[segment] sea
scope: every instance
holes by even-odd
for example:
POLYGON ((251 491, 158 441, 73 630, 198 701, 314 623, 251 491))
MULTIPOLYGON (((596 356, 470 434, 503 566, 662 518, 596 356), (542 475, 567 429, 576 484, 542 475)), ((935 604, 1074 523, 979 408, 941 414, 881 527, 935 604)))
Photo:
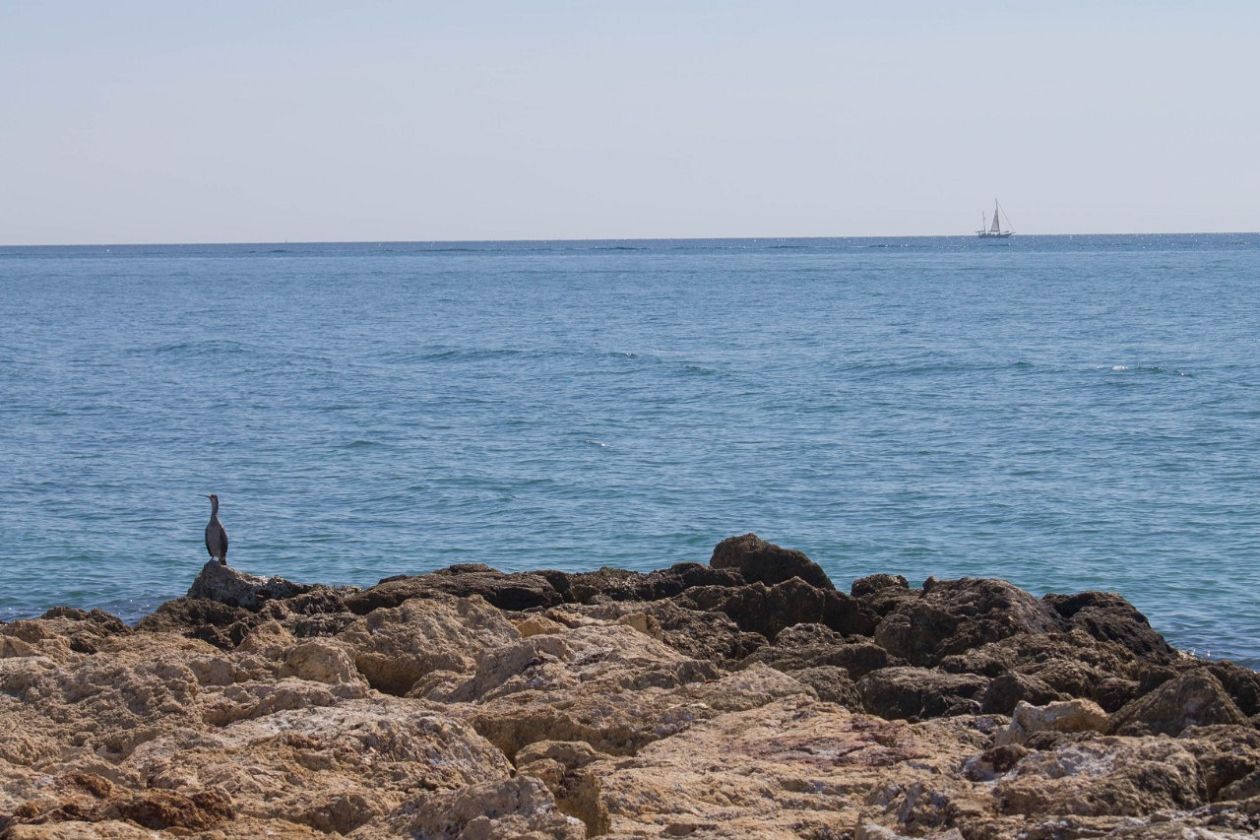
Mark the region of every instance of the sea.
POLYGON ((1260 666, 1260 234, 1184 235, 689 240, 36 247, 0 247, 0 619, 33 616, 58 603, 107 609, 131 621, 185 591, 205 560, 206 493, 219 494, 234 567, 304 581, 367 585, 381 578, 475 561, 506 570, 648 568, 706 560, 720 538, 747 532, 809 553, 843 590, 859 575, 1003 577, 1033 592, 1119 591, 1180 649, 1260 666))

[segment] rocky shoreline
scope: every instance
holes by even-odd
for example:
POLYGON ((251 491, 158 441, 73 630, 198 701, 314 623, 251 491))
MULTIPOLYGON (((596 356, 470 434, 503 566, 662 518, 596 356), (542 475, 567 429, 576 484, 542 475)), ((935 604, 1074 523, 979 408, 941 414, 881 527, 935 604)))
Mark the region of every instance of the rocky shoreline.
POLYGON ((0 838, 265 838, 694 838, 1069 840, 1073 838, 1242 838, 1260 834, 1260 674, 1227 662, 1200 660, 1175 651, 1125 599, 1105 592, 1035 597, 999 579, 929 580, 918 590, 890 574, 861 578, 843 593, 809 557, 747 535, 719 542, 708 565, 684 564, 652 572, 499 572, 483 566, 456 566, 426 575, 389 578, 368 589, 337 589, 255 577, 211 563, 184 597, 168 602, 133 628, 107 613, 55 607, 40 618, 0 625, 0 838))

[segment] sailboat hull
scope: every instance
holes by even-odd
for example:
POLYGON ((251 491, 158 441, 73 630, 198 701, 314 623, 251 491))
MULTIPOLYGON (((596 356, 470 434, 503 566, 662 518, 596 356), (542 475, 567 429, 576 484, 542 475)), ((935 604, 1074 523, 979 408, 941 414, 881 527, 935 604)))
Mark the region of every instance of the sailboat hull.
POLYGON ((991 238, 1004 239, 1009 238, 1013 235, 1013 231, 992 232, 988 231, 978 231, 976 235, 980 238, 991 238))

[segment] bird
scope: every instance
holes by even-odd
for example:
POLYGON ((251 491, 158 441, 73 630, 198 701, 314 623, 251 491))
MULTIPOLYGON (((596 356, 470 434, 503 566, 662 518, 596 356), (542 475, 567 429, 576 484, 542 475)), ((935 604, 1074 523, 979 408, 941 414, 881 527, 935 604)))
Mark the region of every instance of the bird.
POLYGON ((206 497, 211 500, 212 508, 210 520, 205 529, 205 541, 206 547, 212 559, 217 559, 221 565, 226 566, 226 559, 228 548, 228 535, 218 517, 219 499, 217 495, 211 494, 206 497))

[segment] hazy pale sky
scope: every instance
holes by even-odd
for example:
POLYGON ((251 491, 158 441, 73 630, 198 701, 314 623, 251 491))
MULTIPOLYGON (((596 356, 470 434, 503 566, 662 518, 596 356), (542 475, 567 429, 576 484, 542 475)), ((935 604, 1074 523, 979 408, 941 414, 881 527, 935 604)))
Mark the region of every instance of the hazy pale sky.
POLYGON ((826 2, 599 2, 225 2, 0 0, 0 244, 927 234, 969 233, 997 195, 1019 232, 1260 231, 1260 2, 826 2))

